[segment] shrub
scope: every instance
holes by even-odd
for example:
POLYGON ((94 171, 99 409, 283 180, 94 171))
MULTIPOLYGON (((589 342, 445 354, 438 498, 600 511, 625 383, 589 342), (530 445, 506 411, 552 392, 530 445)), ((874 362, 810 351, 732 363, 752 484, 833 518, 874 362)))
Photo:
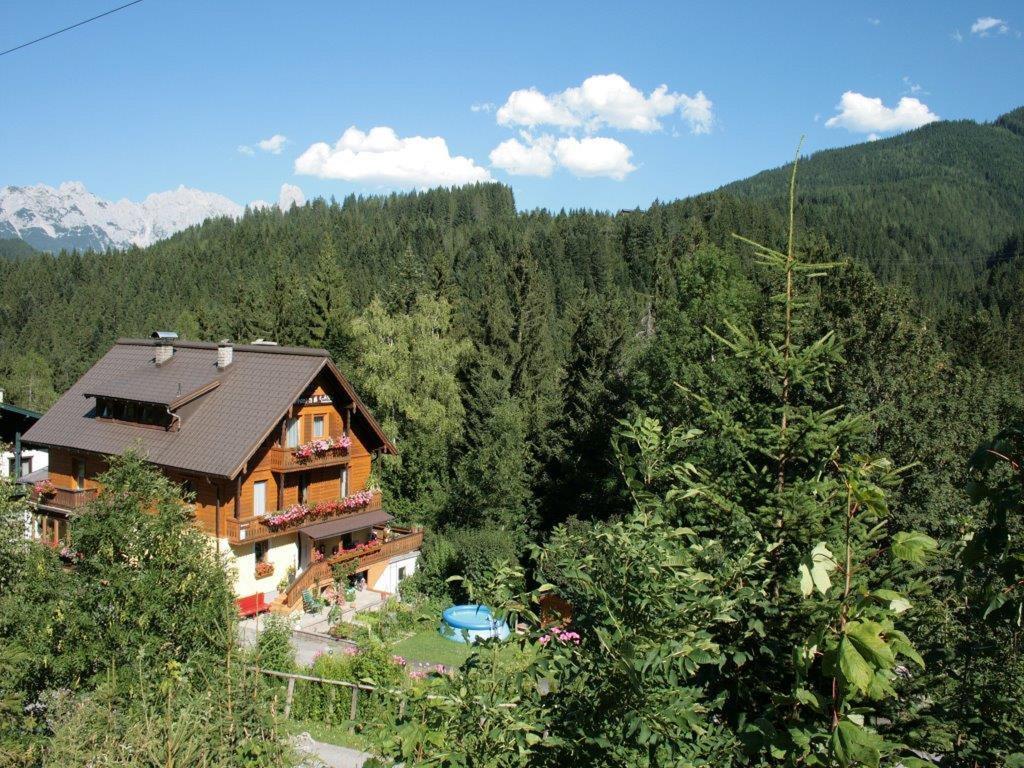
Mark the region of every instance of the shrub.
POLYGON ((407 593, 414 591, 427 596, 443 599, 455 603, 463 603, 468 601, 470 595, 462 582, 447 582, 451 576, 461 576, 486 594, 486 587, 500 566, 518 562, 519 552, 514 539, 500 527, 491 527, 458 529, 432 536, 425 543, 422 567, 419 572, 403 584, 403 592, 407 593))
POLYGON ((264 628, 258 637, 254 662, 261 667, 281 671, 292 671, 295 667, 295 652, 291 642, 292 630, 290 621, 287 617, 272 615, 267 618, 264 628))

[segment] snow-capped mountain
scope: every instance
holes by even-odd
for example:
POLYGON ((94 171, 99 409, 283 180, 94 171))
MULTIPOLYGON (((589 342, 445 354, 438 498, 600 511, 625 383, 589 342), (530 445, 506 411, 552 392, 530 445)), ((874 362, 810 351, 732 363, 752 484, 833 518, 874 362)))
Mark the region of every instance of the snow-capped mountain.
POLYGON ((124 199, 114 202, 104 200, 89 192, 81 182, 65 182, 55 189, 47 185, 0 187, 0 238, 20 238, 39 250, 123 248, 132 245, 143 247, 211 217, 224 216, 239 217, 243 212, 243 207, 221 195, 181 186, 176 190, 151 194, 140 203, 124 199))

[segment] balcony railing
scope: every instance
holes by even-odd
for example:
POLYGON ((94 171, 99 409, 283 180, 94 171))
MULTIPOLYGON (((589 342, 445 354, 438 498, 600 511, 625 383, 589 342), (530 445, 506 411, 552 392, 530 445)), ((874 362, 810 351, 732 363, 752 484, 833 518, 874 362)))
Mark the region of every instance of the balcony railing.
POLYGON ((230 518, 226 519, 227 529, 227 537, 232 544, 237 544, 263 540, 296 530, 306 525, 340 519, 353 515, 381 509, 381 495, 380 491, 375 491, 369 505, 350 510, 343 510, 334 515, 326 516, 319 516, 314 520, 305 519, 297 521, 289 525, 272 527, 268 526, 265 521, 267 516, 255 516, 238 519, 230 518))
POLYGON ((97 498, 98 489, 94 488, 76 489, 67 489, 55 487, 52 492, 44 495, 38 494, 33 490, 29 492, 33 500, 39 505, 67 510, 74 510, 84 506, 97 498))
MULTIPOLYGON (((398 555, 414 552, 422 546, 423 534, 422 530, 392 527, 392 537, 386 541, 382 541, 375 547, 358 550, 348 550, 308 566, 289 586, 286 593, 287 606, 292 609, 301 604, 303 591, 316 588, 332 578, 333 565, 358 558, 360 567, 378 563, 398 555)), ((376 529, 378 536, 382 535, 382 529, 376 529)))
POLYGON ((348 463, 350 457, 348 451, 330 451, 320 456, 314 456, 307 459, 300 459, 295 457, 293 448, 274 446, 270 448, 270 471, 285 472, 299 471, 341 465, 348 463))

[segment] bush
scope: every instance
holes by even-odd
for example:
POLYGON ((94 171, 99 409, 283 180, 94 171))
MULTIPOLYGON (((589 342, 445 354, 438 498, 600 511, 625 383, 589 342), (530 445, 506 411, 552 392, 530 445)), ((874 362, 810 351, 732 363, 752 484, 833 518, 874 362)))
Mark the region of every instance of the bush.
MULTIPOLYGON (((387 709, 395 705, 395 698, 385 691, 402 687, 406 681, 403 667, 383 644, 374 643, 361 650, 351 649, 321 655, 306 669, 306 674, 328 680, 337 680, 363 684, 386 690, 381 692, 361 691, 357 721, 364 725, 380 722, 387 709)), ((309 719, 329 724, 348 723, 351 703, 351 688, 306 681, 296 681, 292 715, 298 719, 309 719)))
POLYGON ((291 643, 292 633, 291 623, 288 617, 272 615, 266 619, 264 627, 257 640, 254 662, 257 666, 278 671, 292 671, 295 666, 295 652, 291 643))
POLYGON ((409 581, 403 583, 403 591, 407 594, 412 591, 452 603, 466 603, 469 599, 468 590, 463 582, 447 582, 451 576, 461 576, 486 596, 487 584, 492 580, 497 569, 503 565, 518 562, 519 550, 513 537, 501 528, 490 527, 458 529, 429 537, 425 542, 422 567, 409 581))

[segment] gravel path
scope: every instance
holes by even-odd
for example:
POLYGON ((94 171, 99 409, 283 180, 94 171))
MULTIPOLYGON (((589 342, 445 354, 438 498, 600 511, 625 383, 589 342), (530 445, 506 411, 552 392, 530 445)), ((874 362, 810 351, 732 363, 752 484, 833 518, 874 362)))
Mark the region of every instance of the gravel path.
POLYGON ((293 743, 297 751, 311 756, 302 763, 303 768, 361 768, 371 755, 357 750, 316 741, 306 732, 294 738, 293 743))

